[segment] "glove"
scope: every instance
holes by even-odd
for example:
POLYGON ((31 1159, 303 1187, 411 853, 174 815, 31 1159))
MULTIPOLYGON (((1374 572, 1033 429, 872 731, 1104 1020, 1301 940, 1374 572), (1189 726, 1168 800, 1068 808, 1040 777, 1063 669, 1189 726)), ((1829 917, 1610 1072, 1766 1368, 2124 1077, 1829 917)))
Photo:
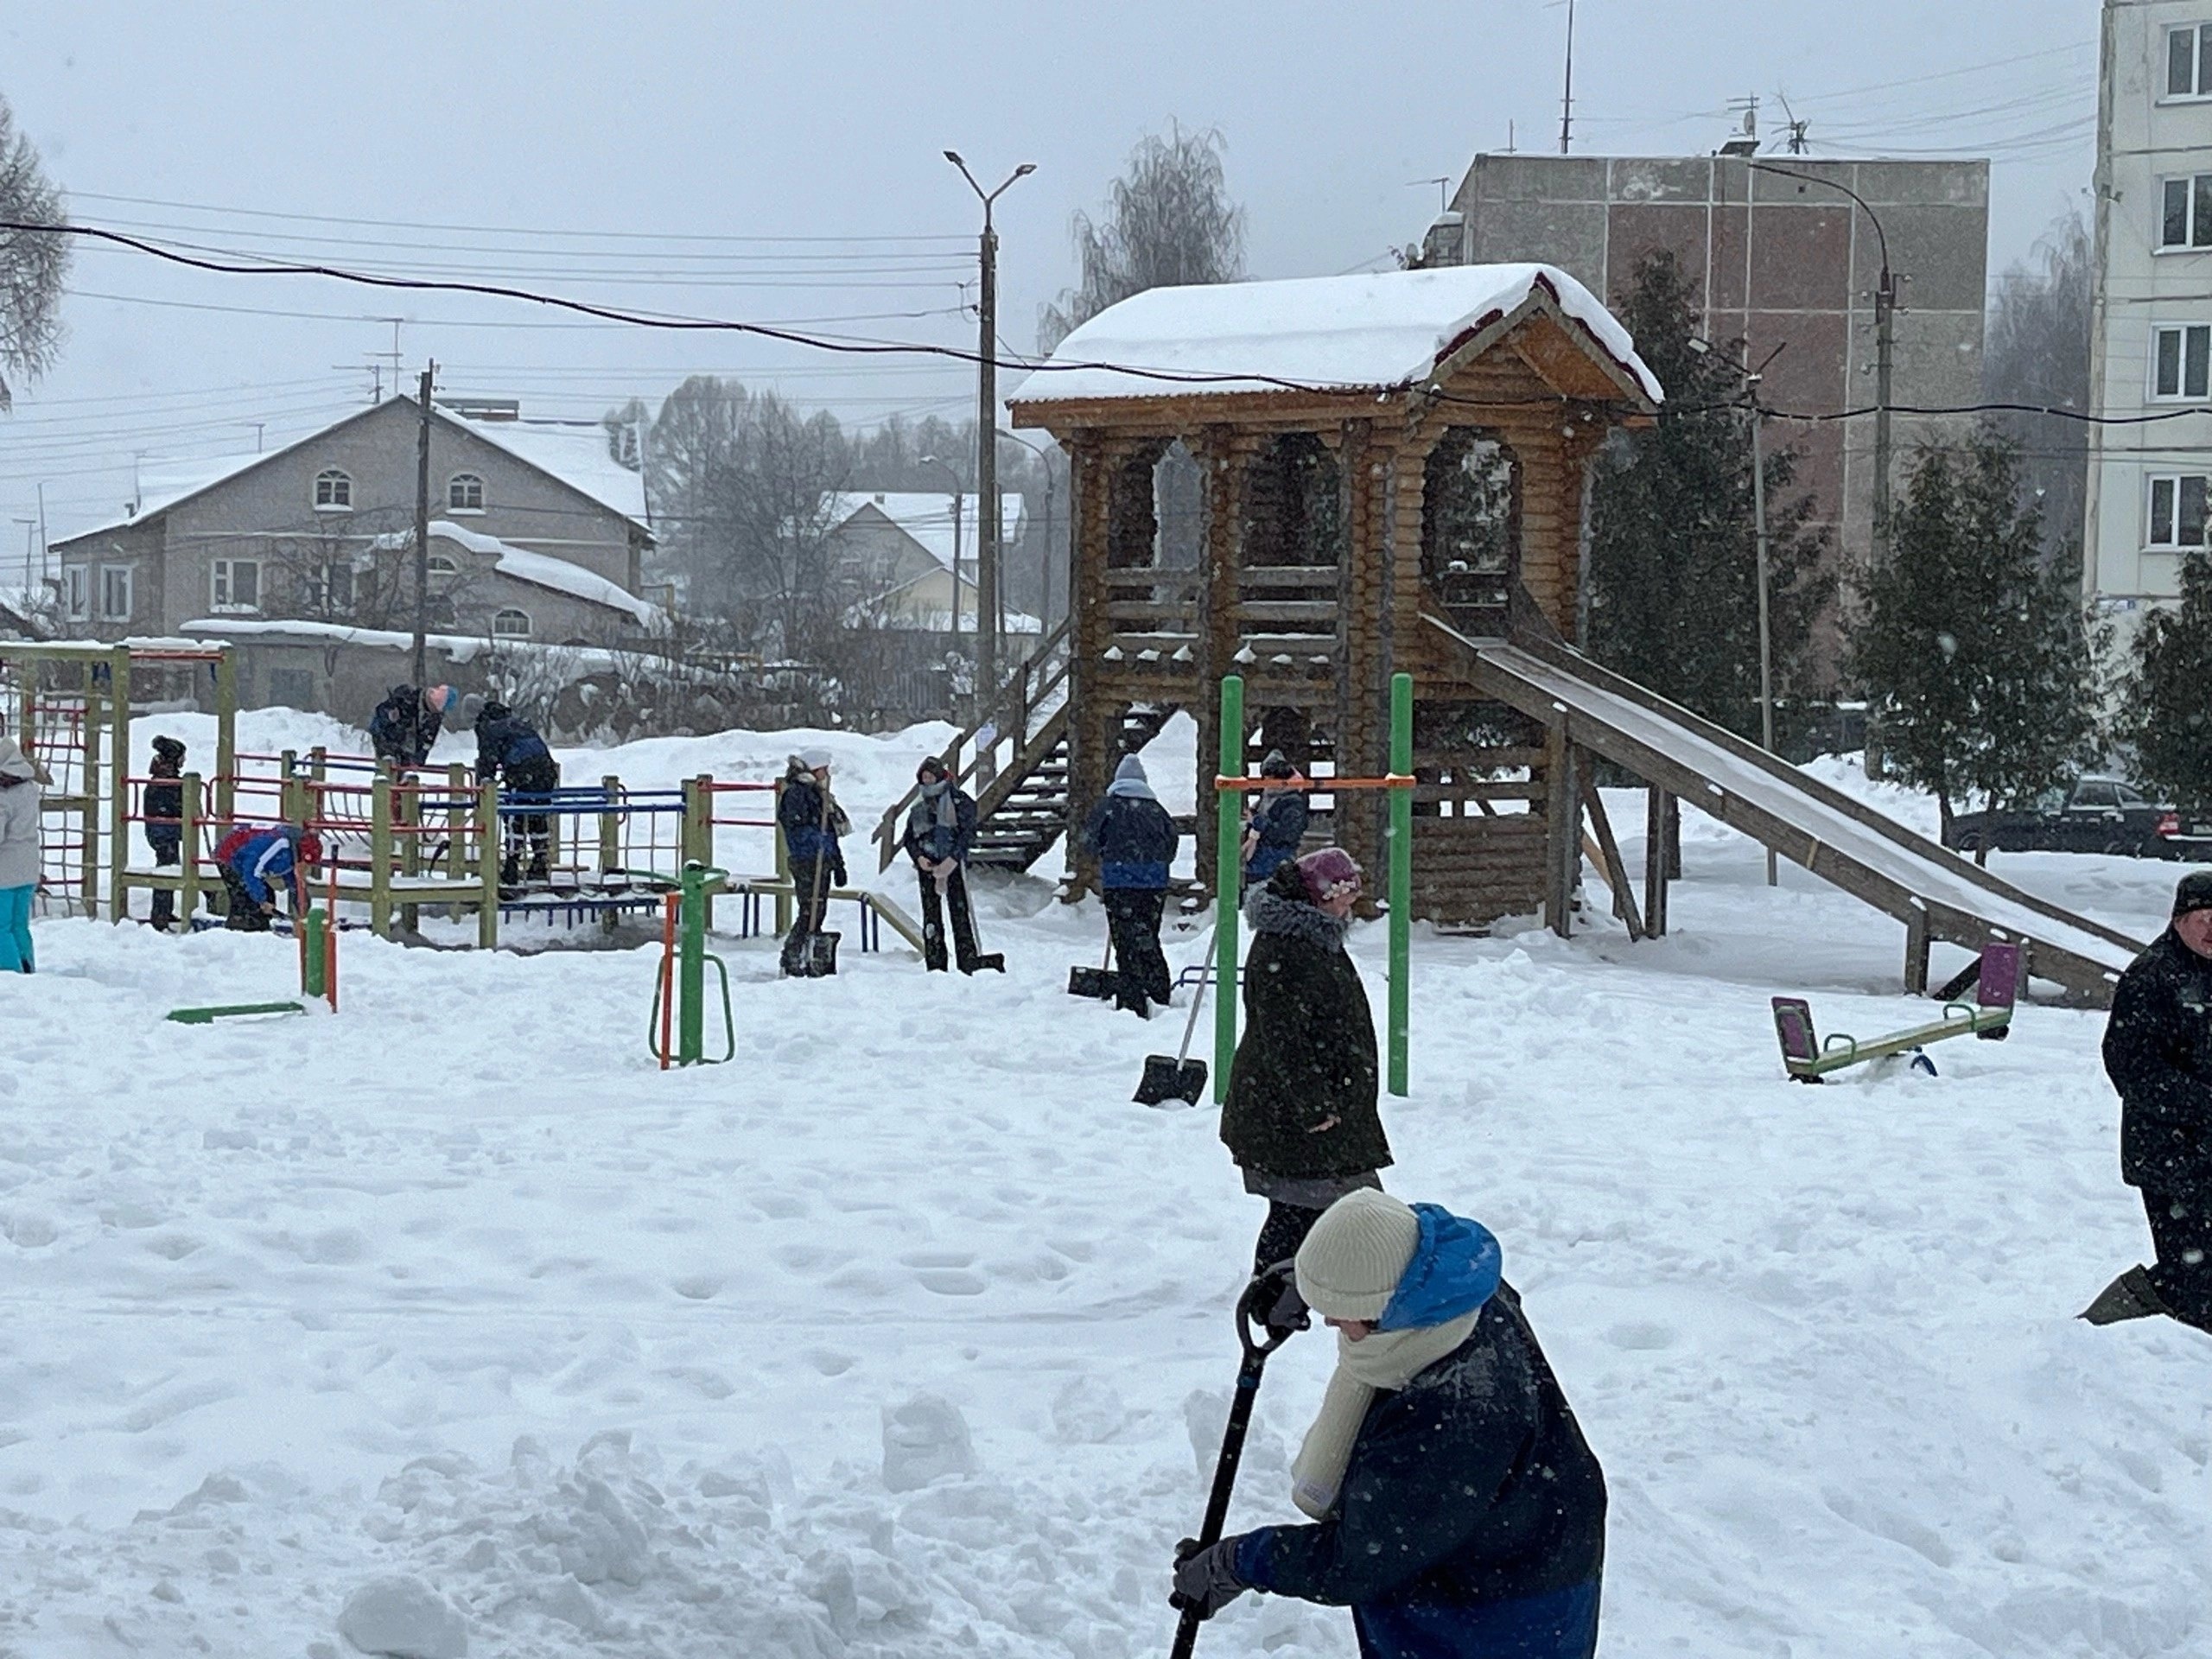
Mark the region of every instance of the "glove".
POLYGON ((832 866, 833 884, 841 887, 848 885, 848 871, 841 856, 832 866))
POLYGON ((1242 1538, 1231 1535, 1204 1548, 1190 1538, 1178 1544, 1170 1605, 1179 1611, 1195 1610, 1202 1619, 1209 1619, 1249 1588, 1235 1573, 1235 1555, 1242 1538))

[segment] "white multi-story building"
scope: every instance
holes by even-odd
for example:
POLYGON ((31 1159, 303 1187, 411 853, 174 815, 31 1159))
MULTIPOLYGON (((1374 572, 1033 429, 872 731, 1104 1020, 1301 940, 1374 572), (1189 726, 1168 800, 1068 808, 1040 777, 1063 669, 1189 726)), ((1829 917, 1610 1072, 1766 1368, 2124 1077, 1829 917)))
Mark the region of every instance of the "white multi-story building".
POLYGON ((2212 409, 2212 0, 2104 0, 2095 194, 2096 281, 2091 348, 2091 409, 2108 423, 2091 428, 2084 548, 2084 590, 2129 632, 2147 607, 2176 600, 2183 550, 2205 545, 2212 476, 2212 414, 2175 411, 2212 409))

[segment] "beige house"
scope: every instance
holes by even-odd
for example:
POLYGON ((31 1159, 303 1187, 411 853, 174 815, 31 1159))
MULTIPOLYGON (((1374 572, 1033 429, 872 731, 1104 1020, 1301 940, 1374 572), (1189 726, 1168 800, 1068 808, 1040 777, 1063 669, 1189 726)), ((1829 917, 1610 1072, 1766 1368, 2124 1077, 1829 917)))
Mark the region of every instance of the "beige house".
MULTIPOLYGON (((890 631, 973 634, 978 624, 977 552, 980 537, 980 499, 976 495, 921 492, 846 492, 834 494, 825 501, 825 540, 847 578, 868 597, 855 607, 855 620, 890 631), (953 617, 957 562, 959 614, 953 617)), ((1020 543, 1026 524, 1023 498, 1017 493, 1001 495, 1001 549, 1007 550, 1020 543)), ((1038 619, 1011 611, 1005 613, 1003 631, 1013 634, 1040 634, 1043 629, 1038 619)))

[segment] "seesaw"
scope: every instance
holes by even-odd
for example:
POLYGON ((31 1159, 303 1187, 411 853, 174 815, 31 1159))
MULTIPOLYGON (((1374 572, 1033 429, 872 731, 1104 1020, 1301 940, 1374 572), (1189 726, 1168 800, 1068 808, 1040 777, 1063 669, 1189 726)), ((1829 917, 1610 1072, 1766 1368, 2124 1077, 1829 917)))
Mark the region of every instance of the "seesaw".
POLYGON ((1931 1043, 1968 1034, 1992 1041, 2006 1038, 2021 982, 2022 947, 2017 943, 1993 943, 1984 945, 1975 976, 1975 1001, 1947 1001, 1940 1020, 1866 1041, 1833 1033, 1823 1041, 1817 1037, 1808 1004, 1802 998, 1777 996, 1771 999, 1773 1018, 1789 1076, 1798 1081, 1816 1084, 1832 1073, 1859 1064, 1920 1049, 1931 1043))

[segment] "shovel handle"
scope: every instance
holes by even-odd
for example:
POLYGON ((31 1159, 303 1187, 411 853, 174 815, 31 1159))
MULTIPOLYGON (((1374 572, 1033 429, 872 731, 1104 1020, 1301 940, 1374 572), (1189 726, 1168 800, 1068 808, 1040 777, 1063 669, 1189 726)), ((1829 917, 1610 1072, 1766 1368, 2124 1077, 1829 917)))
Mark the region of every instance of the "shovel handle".
POLYGON ((1177 1066, 1179 1071, 1188 1057, 1199 1014, 1205 1000, 1208 977, 1203 968, 1211 951, 1214 931, 1210 929, 1205 946, 1199 954, 1201 973, 1195 991, 1177 1057, 1177 1066))

